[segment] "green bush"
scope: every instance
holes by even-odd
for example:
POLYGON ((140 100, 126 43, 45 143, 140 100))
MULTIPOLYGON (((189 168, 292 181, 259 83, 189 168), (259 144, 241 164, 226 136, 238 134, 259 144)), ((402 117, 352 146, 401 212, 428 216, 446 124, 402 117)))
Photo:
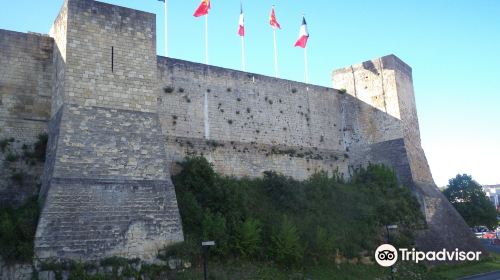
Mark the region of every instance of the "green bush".
POLYGON ((256 179, 223 177, 215 173, 211 165, 202 157, 193 157, 181 163, 183 170, 173 177, 185 234, 188 238, 184 245, 180 245, 174 255, 190 255, 189 260, 199 260, 200 242, 208 239, 216 241, 216 246, 210 250, 220 261, 235 258, 242 258, 258 262, 274 262, 286 266, 294 265, 298 266, 321 263, 331 263, 337 254, 350 258, 357 257, 364 251, 373 252, 381 243, 385 243, 384 225, 389 224, 398 224, 398 231, 391 240, 397 245, 413 245, 414 239, 413 232, 424 225, 418 202, 408 188, 399 186, 395 174, 388 168, 378 165, 372 165, 357 171, 347 183, 339 175, 329 176, 325 173, 318 173, 303 182, 271 172, 265 172, 263 178, 256 179))
POLYGON ((21 206, 15 209, 10 207, 0 208, 0 254, 5 261, 12 262, 17 261, 30 262, 33 255, 33 244, 39 213, 39 209, 36 196, 27 201, 21 206))
POLYGON ((226 226, 226 219, 219 213, 213 214, 208 211, 206 211, 202 221, 202 239, 206 241, 215 241, 217 245, 212 251, 219 255, 224 256, 227 251, 228 242, 228 238, 226 226))
POLYGON ((324 228, 320 226, 317 226, 313 242, 311 242, 310 252, 312 260, 315 264, 326 264, 331 263, 334 259, 335 248, 334 239, 332 235, 324 228))
POLYGON ((197 239, 194 238, 190 235, 185 234, 185 241, 175 244, 169 246, 165 248, 165 251, 161 252, 158 257, 163 260, 167 260, 171 258, 180 258, 185 261, 189 261, 193 263, 200 263, 202 258, 200 244, 197 239))
POLYGON ((44 162, 46 157, 46 151, 48 140, 48 134, 44 133, 38 135, 38 139, 36 143, 35 141, 34 148, 34 157, 40 162, 44 162))
POLYGON ((9 139, 4 139, 0 140, 0 149, 2 152, 3 153, 4 153, 6 149, 9 145, 10 143, 9 139))
POLYGON ((34 165, 36 164, 35 160, 39 162, 44 162, 46 157, 46 151, 48 139, 48 135, 45 133, 41 134, 39 134, 38 137, 37 141, 33 144, 33 146, 25 144, 22 145, 23 157, 26 161, 26 163, 31 164, 29 165, 34 165))
POLYGON ((261 223, 257 220, 252 218, 248 218, 235 229, 235 248, 238 254, 245 257, 251 257, 256 255, 260 251, 262 239, 261 235, 262 229, 261 223))
POLYGON ((284 215, 282 222, 276 230, 276 231, 272 237, 272 241, 271 254, 278 263, 288 266, 297 264, 303 259, 304 248, 300 239, 298 230, 294 224, 284 215))
POLYGON ((26 173, 25 173, 21 171, 17 171, 12 174, 11 178, 16 184, 21 185, 23 184, 26 176, 26 173))
POLYGON ((5 160, 8 162, 14 162, 18 160, 19 159, 19 155, 18 155, 14 153, 10 152, 5 156, 5 160))

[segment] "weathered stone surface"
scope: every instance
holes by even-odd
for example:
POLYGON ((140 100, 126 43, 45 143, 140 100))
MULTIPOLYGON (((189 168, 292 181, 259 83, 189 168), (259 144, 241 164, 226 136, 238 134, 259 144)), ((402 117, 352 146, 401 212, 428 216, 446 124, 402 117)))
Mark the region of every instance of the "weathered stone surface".
POLYGON ((32 145, 37 139, 38 134, 47 133, 47 123, 49 118, 50 104, 50 99, 52 88, 52 59, 53 39, 47 36, 42 36, 35 34, 27 34, 4 30, 0 30, 0 141, 5 141, 9 139, 14 139, 0 153, 0 206, 18 206, 27 198, 34 195, 38 192, 37 186, 40 182, 43 166, 40 162, 28 162, 21 158, 25 150, 21 149, 23 145, 32 145), (18 155, 18 159, 14 161, 5 160, 10 155, 18 155), (23 178, 22 182, 18 180, 11 180, 14 173, 23 178))
MULTIPOLYGON (((36 236, 35 251, 38 258, 93 260, 110 256, 137 257, 151 260, 159 249, 168 244, 182 240, 182 231, 175 194, 170 178, 176 162, 190 155, 203 155, 212 163, 217 171, 225 175, 260 177, 263 171, 273 170, 298 179, 305 179, 315 172, 324 171, 350 177, 354 168, 370 163, 383 163, 394 169, 401 183, 411 188, 419 199, 430 229, 418 235, 421 248, 480 248, 463 221, 435 187, 421 144, 410 67, 393 55, 380 58, 335 71, 332 79, 336 88, 345 88, 346 92, 212 66, 156 56, 155 15, 89 0, 66 0, 50 32, 51 37, 0 30, 0 138, 15 137, 17 148, 23 143, 32 143, 40 132, 49 132, 49 141, 40 197, 44 204, 36 236)), ((6 187, 5 180, 12 177, 12 170, 5 161, 5 155, 0 155, 0 197, 19 197, 34 190, 6 187)), ((33 176, 41 173, 40 168, 33 171, 33 176)))
MULTIPOLYGON (((463 219, 438 189, 433 180, 421 143, 413 88, 411 68, 394 55, 391 55, 372 60, 334 71, 333 76, 334 86, 346 89, 347 93, 365 102, 380 111, 386 113, 385 119, 389 119, 393 125, 385 127, 383 137, 369 137, 367 129, 361 133, 363 141, 355 144, 351 147, 354 165, 365 165, 369 162, 376 163, 381 163, 394 168, 401 182, 412 189, 419 201, 429 229, 417 233, 417 246, 423 250, 430 250, 437 251, 446 248, 453 251, 457 248, 464 251, 484 250, 480 243, 472 234, 463 219), (387 141, 386 135, 395 135, 395 140, 387 141)), ((380 121, 378 116, 375 121, 380 121)))
POLYGON ((38 274, 38 279, 41 280, 54 280, 56 279, 55 274, 55 272, 51 271, 40 271, 38 274))
POLYGON ((169 244, 183 240, 181 224, 174 190, 166 164, 165 138, 161 134, 157 105, 155 30, 155 17, 151 14, 93 1, 67 0, 64 4, 51 32, 55 40, 54 55, 55 74, 47 160, 41 195, 44 202, 35 240, 35 255, 41 259, 60 259, 95 260, 113 256, 150 260, 155 258, 158 250, 169 244))
POLYGON ((7 264, 3 261, 1 257, 0 258, 0 279, 5 280, 31 280, 32 278, 33 272, 33 268, 31 264, 21 263, 11 264, 7 264))

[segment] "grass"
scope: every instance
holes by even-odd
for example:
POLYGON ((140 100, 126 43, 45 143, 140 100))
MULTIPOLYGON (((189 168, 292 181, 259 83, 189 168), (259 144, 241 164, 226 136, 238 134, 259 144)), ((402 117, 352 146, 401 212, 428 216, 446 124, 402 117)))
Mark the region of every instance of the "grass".
MULTIPOLYGON (((482 273, 499 269, 499 258, 495 257, 480 262, 456 265, 444 265, 433 268, 429 271, 423 264, 398 263, 396 271, 392 276, 389 269, 377 265, 347 264, 336 265, 332 262, 308 267, 303 269, 296 267, 287 269, 270 262, 251 262, 243 259, 226 261, 217 261, 210 257, 208 265, 208 279, 225 280, 230 280, 234 279, 243 280, 255 279, 264 280, 346 280, 354 279, 359 280, 439 280, 458 279, 465 276, 482 273)), ((203 279, 203 269, 201 265, 179 270, 169 270, 166 266, 144 265, 140 268, 131 267, 132 263, 138 263, 138 260, 129 260, 118 258, 112 258, 100 263, 101 266, 113 266, 113 272, 91 276, 87 272, 98 267, 94 264, 75 263, 59 264, 42 264, 42 270, 51 270, 60 275, 63 270, 69 270, 74 279, 142 279, 139 275, 146 275, 150 279, 163 279, 180 280, 203 279), (117 275, 117 271, 120 266, 123 272, 121 277, 117 275)))
MULTIPOLYGON (((209 279, 237 279, 241 280, 252 279, 274 279, 278 280, 283 279, 300 279, 323 280, 371 279, 386 280, 391 279, 388 269, 375 265, 347 264, 338 265, 330 264, 311 266, 301 270, 287 270, 269 263, 254 263, 238 261, 228 262, 229 263, 215 262, 209 262, 209 279)), ((398 265, 398 272, 393 275, 395 280, 403 279, 408 280, 415 279, 438 280, 455 280, 463 277, 485 273, 500 270, 500 254, 493 254, 484 260, 478 262, 450 265, 440 265, 427 270, 425 266, 412 264, 398 265)), ((203 267, 194 267, 183 271, 172 272, 171 279, 179 280, 198 279, 203 279, 203 267)))
POLYGON ((436 276, 436 278, 446 280, 458 279, 462 277, 470 276, 500 270, 500 254, 490 253, 490 256, 481 261, 477 262, 472 262, 460 264, 452 265, 442 265, 431 269, 431 275, 436 276))
MULTIPOLYGON (((231 262, 229 263, 209 263, 208 268, 208 278, 217 280, 234 279, 244 280, 249 279, 260 279, 264 280, 269 279, 275 280, 302 279, 327 280, 360 279, 358 280, 369 279, 382 278, 387 275, 387 270, 375 265, 356 265, 346 264, 338 266, 334 265, 328 265, 316 266, 303 270, 285 270, 279 267, 268 264, 264 264, 243 262, 231 262)), ((199 279, 203 279, 203 267, 196 267, 188 270, 175 272, 168 279, 182 280, 199 279)))

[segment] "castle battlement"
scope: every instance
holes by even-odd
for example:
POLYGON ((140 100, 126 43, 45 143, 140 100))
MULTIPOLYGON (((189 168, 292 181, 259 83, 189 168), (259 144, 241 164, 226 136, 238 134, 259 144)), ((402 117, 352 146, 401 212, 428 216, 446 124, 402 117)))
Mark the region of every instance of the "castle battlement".
MULTIPOLYGON (((41 195, 43 205, 35 242, 36 257, 40 259, 67 259, 92 260, 115 256, 152 259, 163 246, 184 240, 174 187, 169 176, 177 169, 175 163, 190 155, 204 155, 219 173, 239 177, 260 177, 264 171, 272 170, 297 179, 305 179, 319 171, 350 176, 355 168, 372 163, 382 163, 394 169, 400 182, 413 190, 419 200, 429 228, 419 233, 418 244, 422 249, 447 248, 475 248, 479 245, 469 232, 465 223, 436 188, 421 145, 411 68, 395 56, 391 55, 357 64, 332 72, 333 85, 340 90, 164 57, 156 56, 155 15, 148 13, 89 0, 66 0, 50 32, 51 37, 0 30, 0 138, 11 136, 33 142, 41 131, 49 135, 47 161, 37 172, 43 172, 41 195)), ((0 183, 0 192, 15 197, 19 191, 0 183)))

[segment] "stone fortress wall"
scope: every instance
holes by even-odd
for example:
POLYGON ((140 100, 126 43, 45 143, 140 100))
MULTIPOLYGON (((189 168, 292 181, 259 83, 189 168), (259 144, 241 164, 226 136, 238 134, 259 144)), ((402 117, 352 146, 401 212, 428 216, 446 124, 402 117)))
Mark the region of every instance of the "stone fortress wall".
POLYGON ((27 198, 37 193, 37 187, 40 183, 40 178, 43 171, 43 164, 36 162, 32 164, 27 163, 23 160, 8 160, 9 155, 17 157, 23 153, 22 145, 31 145, 37 141, 38 135, 47 132, 47 124, 50 117, 50 113, 52 90, 52 78, 53 66, 52 61, 53 39, 49 37, 31 33, 23 33, 1 30, 0 34, 0 141, 5 142, 0 146, 0 205, 9 204, 19 205, 27 198), (11 177, 16 173, 22 174, 24 182, 15 182, 11 177))
MULTIPOLYGON (((89 0, 66 0, 50 32, 51 37, 0 30, 1 59, 0 74, 0 138, 12 136, 32 142, 40 131, 49 133, 48 154, 44 169, 41 197, 44 202, 35 242, 37 258, 93 260, 111 256, 136 257, 149 260, 165 245, 183 240, 182 230, 174 189, 169 177, 176 169, 175 163, 190 155, 203 155, 212 163, 217 171, 225 175, 257 177, 269 169, 299 179, 305 179, 315 172, 324 171, 349 177, 355 167, 372 163, 384 163, 395 170, 400 181, 417 195, 430 228, 419 234, 418 245, 423 248, 481 248, 463 221, 435 187, 421 144, 410 67, 393 55, 334 71, 333 84, 344 91, 163 57, 156 56, 155 15, 89 0)), ((0 184, 0 194, 17 192, 0 184)))

